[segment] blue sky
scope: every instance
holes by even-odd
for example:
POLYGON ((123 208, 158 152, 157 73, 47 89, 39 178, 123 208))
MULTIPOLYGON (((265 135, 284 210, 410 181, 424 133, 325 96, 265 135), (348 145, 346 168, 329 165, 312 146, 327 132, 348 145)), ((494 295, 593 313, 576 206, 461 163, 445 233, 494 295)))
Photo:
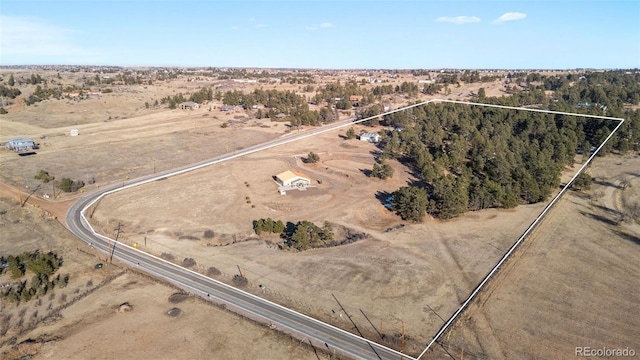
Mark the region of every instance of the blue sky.
POLYGON ((640 68, 640 1, 636 0, 476 1, 437 0, 411 1, 311 1, 227 1, 113 0, 55 1, 3 0, 0 4, 0 65, 47 64, 75 64, 137 66, 287 67, 296 68, 532 68, 640 68))

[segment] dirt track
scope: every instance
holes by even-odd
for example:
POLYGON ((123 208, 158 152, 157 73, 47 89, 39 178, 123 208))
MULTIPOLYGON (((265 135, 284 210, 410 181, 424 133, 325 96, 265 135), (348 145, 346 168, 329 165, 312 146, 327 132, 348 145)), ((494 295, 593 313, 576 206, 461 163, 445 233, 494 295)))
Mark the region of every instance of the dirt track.
POLYGON ((15 200, 17 204, 29 204, 48 212, 63 224, 66 224, 66 214, 69 208, 73 203, 75 199, 70 199, 63 201, 50 201, 34 196, 13 186, 0 182, 0 196, 6 197, 15 200))

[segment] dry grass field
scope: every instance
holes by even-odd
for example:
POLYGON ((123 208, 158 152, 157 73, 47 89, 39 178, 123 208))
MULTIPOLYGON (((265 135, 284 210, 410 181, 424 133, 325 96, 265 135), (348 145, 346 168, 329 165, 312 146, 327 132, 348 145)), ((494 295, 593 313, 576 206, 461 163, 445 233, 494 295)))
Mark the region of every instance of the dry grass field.
MULTIPOLYGON (((189 256, 197 261, 196 270, 206 274, 212 266, 221 272, 217 279, 230 283, 239 266, 250 283, 243 289, 353 332, 332 295, 336 296, 366 336, 399 349, 403 322, 406 330, 406 353, 417 355, 449 316, 541 210, 543 205, 521 206, 513 210, 478 211, 444 223, 430 218, 420 224, 406 223, 382 206, 387 194, 413 179, 406 167, 390 161, 395 171, 392 180, 373 180, 365 175, 374 165, 376 148, 373 144, 341 138, 342 129, 115 194, 98 202, 92 221, 103 234, 112 235, 119 221, 124 226, 122 241, 158 256, 172 257, 177 264, 189 256), (310 220, 320 225, 325 220, 338 225, 337 235, 350 231, 369 235, 352 244, 297 253, 278 248, 279 238, 254 236, 251 221, 267 217, 289 221, 310 220), (314 187, 305 192, 291 191, 281 197, 272 176, 290 168, 310 176, 314 187), (320 163, 308 164, 302 160, 310 150, 320 154, 320 163), (268 287, 263 294, 258 285, 268 287)), ((614 320, 598 328, 620 331, 619 340, 637 338, 637 324, 628 313, 638 313, 637 263, 638 225, 606 223, 638 198, 637 157, 598 159, 590 171, 601 182, 593 186, 597 201, 573 194, 563 199, 485 296, 479 308, 472 307, 444 341, 445 348, 480 358, 546 358, 565 353, 569 346, 589 346, 588 340, 602 338, 600 331, 586 330, 597 318, 593 316, 570 324, 565 320, 554 341, 550 314, 559 308, 568 316, 605 307, 614 320), (581 301, 548 301, 565 289, 578 292, 581 301), (597 287, 592 296, 572 284, 592 284, 592 279, 613 285, 597 287), (549 350, 540 350, 532 339, 548 341, 549 350), (622 176, 630 177, 631 186, 621 191, 622 176), (576 330, 585 341, 572 344, 576 330), (524 336, 513 336, 521 328, 527 329, 524 336), (577 248, 583 257, 571 257, 577 248)), ((0 255, 32 249, 54 249, 66 259, 62 271, 72 274, 67 297, 84 296, 60 313, 63 317, 47 325, 43 323, 19 335, 20 308, 1 303, 12 314, 10 331, 1 341, 16 337, 12 344, 38 338, 15 349, 8 343, 1 348, 11 359, 26 351, 39 352, 39 358, 189 358, 208 357, 233 359, 318 358, 313 349, 193 298, 176 305, 166 299, 177 290, 114 264, 97 273, 92 265, 103 258, 65 232, 54 220, 39 219, 40 208, 19 208, 15 199, 0 202, 6 211, 0 233, 0 255), (133 312, 117 313, 114 308, 126 301, 133 306, 133 312), (173 319, 165 314, 172 307, 182 308, 182 315, 173 319)), ((64 194, 54 203, 42 198, 54 188, 32 178, 42 168, 59 178, 94 180, 84 191, 203 160, 285 135, 292 130, 283 123, 255 119, 251 113, 223 113, 205 106, 193 111, 146 108, 143 104, 176 93, 193 91, 205 86, 249 91, 260 85, 213 80, 190 81, 179 79, 146 86, 113 86, 114 92, 85 100, 48 100, 28 108, 14 103, 0 119, 0 142, 16 136, 30 136, 42 144, 36 155, 24 157, 0 149, 0 181, 34 193, 31 202, 59 216, 77 194, 64 194), (69 137, 70 129, 79 129, 80 136, 69 137)), ((464 84, 448 97, 462 101, 483 86, 488 96, 503 96, 501 81, 484 84, 464 84)), ((318 84, 349 78, 340 73, 317 78, 318 84)), ((267 87, 300 91, 302 85, 272 84, 267 87)), ((74 83, 82 74, 63 73, 63 82, 74 83)), ((29 304, 23 317, 44 318, 42 310, 35 317, 29 304)), ((440 349, 427 355, 436 359, 447 355, 440 349)), ((389 100, 398 106, 409 99, 395 98, 389 100)), ((11 187, 0 188, 1 193, 15 195, 11 187)), ((406 75, 389 81, 397 84, 408 79, 406 75)), ((355 132, 377 130, 358 125, 355 132)), ((60 292, 50 301, 59 306, 60 292)))
MULTIPOLYGON (((640 278, 640 225, 632 220, 619 223, 619 215, 627 211, 630 204, 637 203, 640 195, 639 156, 597 158, 590 172, 597 179, 591 194, 600 194, 596 200, 582 194, 571 193, 559 202, 550 215, 525 243, 515 256, 482 293, 443 340, 443 347, 457 357, 464 353, 465 359, 568 359, 576 357, 576 348, 609 349, 635 349, 636 357, 640 349, 640 278), (623 190, 619 183, 628 178, 630 186, 623 190)), ((428 358, 450 358, 441 348, 437 348, 428 358)))
MULTIPOLYGON (((83 246, 56 221, 42 217, 43 210, 28 205, 21 209, 15 200, 0 196, 0 255, 6 255, 39 249, 43 252, 53 251, 62 256, 64 262, 58 272, 71 275, 68 287, 54 289, 41 298, 17 305, 0 300, 0 359, 103 359, 126 358, 187 359, 200 358, 205 354, 210 358, 241 359, 253 358, 272 359, 282 358, 282 354, 297 359, 317 359, 312 348, 266 328, 190 296, 180 303, 171 303, 168 298, 179 290, 115 263, 111 265, 105 263, 105 255, 83 246), (126 302, 132 306, 133 311, 122 313, 116 311, 119 305, 126 302), (180 316, 172 317, 166 314, 171 308, 180 308, 180 316), (98 271, 93 267, 98 261, 107 265, 98 271)), ((0 276, 0 284, 14 282, 6 272, 0 276)), ((24 279, 31 279, 28 271, 24 279)))

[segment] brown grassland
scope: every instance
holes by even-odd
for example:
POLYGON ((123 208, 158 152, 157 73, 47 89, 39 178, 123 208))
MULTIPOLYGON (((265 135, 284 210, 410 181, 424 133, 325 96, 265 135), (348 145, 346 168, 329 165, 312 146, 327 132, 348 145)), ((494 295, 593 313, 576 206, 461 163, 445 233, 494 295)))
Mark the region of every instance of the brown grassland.
MULTIPOLYGON (((542 209, 544 204, 521 206, 515 209, 472 212, 448 222, 429 218, 421 224, 406 223, 382 205, 387 195, 414 178, 407 167, 393 160, 394 178, 375 181, 364 174, 375 164, 375 145, 341 138, 345 130, 331 132, 111 195, 99 201, 91 221, 98 230, 110 237, 119 222, 124 226, 122 241, 157 256, 170 255, 179 263, 188 256, 197 262, 196 270, 206 274, 210 266, 220 270, 219 280, 230 283, 239 266, 250 282, 245 290, 350 331, 354 331, 332 296, 337 297, 366 337, 399 349, 403 323, 406 330, 405 352, 415 356, 542 209), (280 238, 254 235, 251 221, 268 217, 285 221, 329 221, 338 226, 337 235, 348 231, 368 234, 366 238, 344 246, 297 252, 279 249, 280 238), (288 169, 301 172, 311 177, 314 188, 281 196, 271 176, 288 169), (309 165, 302 160, 310 150, 320 155, 320 162, 309 165)), ((15 136, 30 136, 42 144, 36 155, 24 157, 0 149, 1 203, 0 255, 38 249, 57 251, 66 260, 59 271, 71 274, 69 286, 47 295, 39 306, 33 301, 18 306, 0 301, 6 334, 0 334, 0 354, 13 359, 32 352, 38 358, 154 358, 299 359, 329 357, 297 341, 192 297, 176 305, 167 300, 176 289, 116 263, 95 271, 93 265, 106 257, 73 238, 50 214, 63 221, 67 206, 78 194, 63 194, 54 202, 43 199, 54 192, 52 184, 40 185, 33 177, 41 168, 60 178, 95 180, 82 191, 185 165, 284 136, 294 131, 284 123, 256 119, 251 112, 225 114, 206 105, 192 111, 145 108, 144 103, 172 94, 196 90, 204 84, 177 80, 146 86, 116 86, 113 93, 85 100, 48 100, 26 108, 17 102, 0 119, 0 142, 15 136), (124 301, 134 306, 131 312, 114 311, 124 301), (18 200, 35 191, 25 208, 18 207, 18 200), (183 312, 175 318, 165 313, 174 306, 183 312), (77 138, 68 135, 71 128, 80 130, 77 138)), ((640 348, 638 328, 640 267, 640 229, 633 221, 619 216, 640 199, 639 159, 638 155, 598 157, 589 171, 597 179, 589 193, 569 192, 517 253, 427 358, 465 357, 470 358, 569 358, 577 346, 640 348)), ((466 99, 469 93, 485 86, 488 96, 501 95, 501 81, 485 84, 470 84, 454 90, 451 99, 466 99)), ((248 85, 214 80, 210 85, 250 89, 248 85)), ((577 164, 565 170, 564 180, 579 168, 577 164)), ((280 84, 281 89, 299 90, 300 85, 280 84)), ((63 80, 71 82, 80 75, 64 73, 63 80)), ((356 125, 356 133, 379 129, 356 125)), ((2 274, 0 284, 13 281, 2 274)))

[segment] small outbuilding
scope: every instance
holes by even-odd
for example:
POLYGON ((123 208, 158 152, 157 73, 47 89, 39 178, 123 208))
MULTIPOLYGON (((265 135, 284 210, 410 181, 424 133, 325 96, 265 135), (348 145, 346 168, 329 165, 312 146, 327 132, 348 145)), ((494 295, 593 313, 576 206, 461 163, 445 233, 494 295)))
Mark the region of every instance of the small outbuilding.
POLYGON ((13 138, 8 141, 6 145, 10 150, 17 151, 27 151, 31 150, 39 148, 38 147, 38 146, 32 139, 26 138, 13 138))
POLYGON ((197 103, 192 101, 186 101, 188 102, 183 102, 178 105, 179 108, 183 110, 188 110, 197 109, 201 106, 197 103))
POLYGON ((379 142, 380 138, 380 135, 377 133, 364 133, 360 135, 359 138, 361 141, 365 141, 375 143, 379 142))
POLYGON ((223 105, 221 106, 220 106, 219 110, 224 112, 237 111, 238 111, 243 108, 241 106, 229 105, 223 105))

